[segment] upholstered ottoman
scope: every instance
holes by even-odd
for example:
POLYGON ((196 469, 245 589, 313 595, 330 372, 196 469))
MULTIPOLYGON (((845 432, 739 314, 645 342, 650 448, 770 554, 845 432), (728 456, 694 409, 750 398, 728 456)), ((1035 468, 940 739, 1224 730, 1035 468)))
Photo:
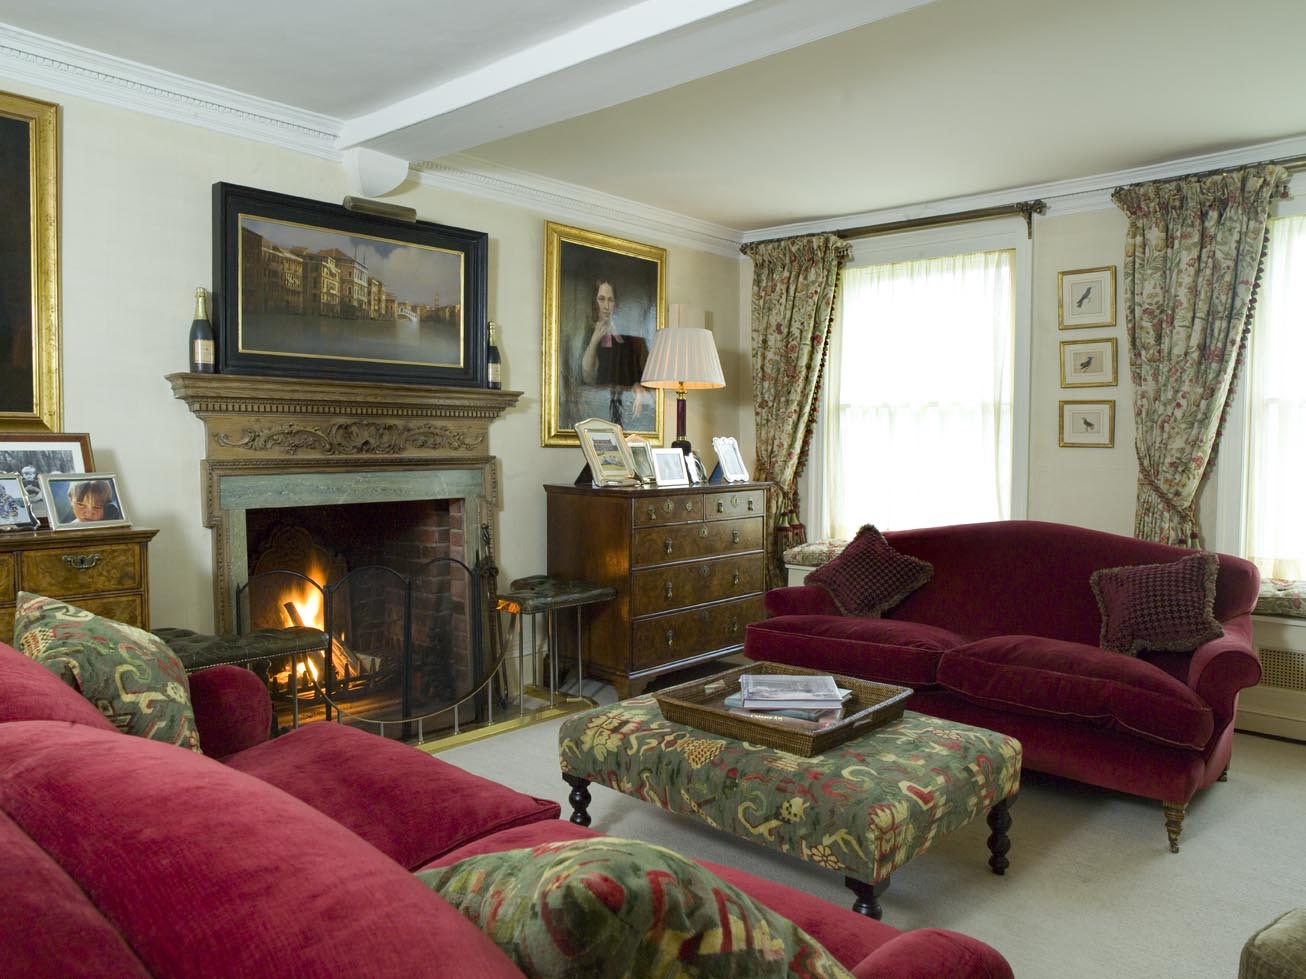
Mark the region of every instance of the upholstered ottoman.
POLYGON ((572 823, 590 825, 588 783, 596 782, 669 811, 690 816, 717 829, 845 874, 845 882, 857 897, 852 909, 879 919, 879 897, 888 887, 890 874, 945 835, 987 811, 991 870, 1001 875, 1007 867, 1009 807, 1019 787, 1022 748, 1016 740, 996 732, 908 712, 899 719, 819 755, 808 758, 666 721, 652 696, 642 696, 574 716, 559 728, 560 761, 564 779, 571 785, 572 823))
POLYGON ((1245 944, 1241 955, 1238 979, 1299 979, 1306 974, 1306 908, 1299 908, 1286 912, 1253 934, 1245 944))

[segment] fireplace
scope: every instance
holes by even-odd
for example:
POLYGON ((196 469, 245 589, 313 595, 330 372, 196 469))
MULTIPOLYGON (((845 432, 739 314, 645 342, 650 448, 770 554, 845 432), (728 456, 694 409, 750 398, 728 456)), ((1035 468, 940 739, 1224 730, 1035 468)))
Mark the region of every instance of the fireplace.
MULTIPOLYGON (((497 459, 486 453, 489 423, 514 404, 520 393, 491 390, 213 375, 170 374, 174 393, 205 423, 206 455, 203 464, 205 522, 213 534, 215 631, 284 627, 306 613, 272 587, 313 579, 323 621, 330 619, 335 640, 330 658, 303 661, 298 670, 321 670, 318 686, 381 716, 433 705, 452 690, 471 690, 484 671, 483 612, 472 603, 482 530, 494 540, 500 503, 497 459), (409 684, 409 695, 377 692, 382 676, 409 684), (315 551, 317 567, 297 566, 283 555, 315 551)), ((289 664, 271 664, 268 680, 276 697, 289 682, 289 664)))

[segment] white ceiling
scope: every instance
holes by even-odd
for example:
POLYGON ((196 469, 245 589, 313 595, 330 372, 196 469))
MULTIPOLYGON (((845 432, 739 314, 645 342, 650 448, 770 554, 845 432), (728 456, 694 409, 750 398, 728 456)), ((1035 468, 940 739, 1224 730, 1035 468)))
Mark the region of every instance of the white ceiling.
POLYGON ((1306 153, 1306 4, 1298 0, 961 0, 543 0, 375 0, 363 4, 332 0, 231 0, 215 5, 173 0, 0 0, 0 74, 58 63, 81 95, 121 86, 186 92, 192 101, 231 105, 330 142, 329 153, 363 146, 433 170, 454 163, 574 185, 744 233, 1126 171, 1262 144, 1274 155, 1306 153))

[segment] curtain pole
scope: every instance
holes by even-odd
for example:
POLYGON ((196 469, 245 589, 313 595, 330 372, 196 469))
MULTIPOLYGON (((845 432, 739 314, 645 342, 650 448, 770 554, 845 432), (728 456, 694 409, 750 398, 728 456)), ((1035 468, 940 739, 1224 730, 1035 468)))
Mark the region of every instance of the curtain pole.
POLYGON ((1027 227, 1027 237, 1032 238, 1032 215, 1047 213, 1047 204, 1042 199, 1012 204, 885 223, 837 230, 832 232, 842 239, 854 239, 930 227, 967 223, 974 221, 1007 217, 1015 215, 1023 217, 1027 227))

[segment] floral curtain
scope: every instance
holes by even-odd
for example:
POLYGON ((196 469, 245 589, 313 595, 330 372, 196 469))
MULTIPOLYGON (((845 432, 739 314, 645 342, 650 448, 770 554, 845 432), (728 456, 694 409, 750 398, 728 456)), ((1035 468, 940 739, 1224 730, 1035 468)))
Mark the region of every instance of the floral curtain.
POLYGON ((753 478, 775 483, 777 501, 767 514, 768 532, 773 536, 771 584, 783 583, 783 548, 804 542, 805 535, 798 520, 797 480, 803 468, 816 414, 816 396, 825 364, 828 338, 833 319, 840 269, 851 253, 848 245, 832 233, 744 245, 742 251, 753 260, 751 363, 757 450, 753 478))
POLYGON ((1122 278, 1131 375, 1134 388, 1135 446, 1139 469, 1134 536, 1182 546, 1197 546, 1199 535, 1193 500, 1217 450, 1218 436, 1243 353, 1265 250, 1268 215, 1273 200, 1285 195, 1289 174, 1273 164, 1118 188, 1112 199, 1129 218, 1122 278))

